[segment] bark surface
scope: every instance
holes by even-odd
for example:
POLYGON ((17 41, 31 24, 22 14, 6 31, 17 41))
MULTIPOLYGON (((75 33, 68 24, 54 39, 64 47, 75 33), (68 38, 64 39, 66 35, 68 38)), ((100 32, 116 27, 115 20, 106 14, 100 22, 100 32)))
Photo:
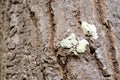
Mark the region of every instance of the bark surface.
POLYGON ((120 0, 0 0, 0 76, 1 80, 120 80, 120 23, 120 0), (97 28, 99 39, 93 40, 87 50, 84 54, 79 54, 79 56, 70 55, 69 49, 64 49, 60 47, 60 41, 64 38, 71 33, 75 33, 77 36, 86 38, 83 33, 80 27, 80 21, 86 21, 95 24, 97 28))

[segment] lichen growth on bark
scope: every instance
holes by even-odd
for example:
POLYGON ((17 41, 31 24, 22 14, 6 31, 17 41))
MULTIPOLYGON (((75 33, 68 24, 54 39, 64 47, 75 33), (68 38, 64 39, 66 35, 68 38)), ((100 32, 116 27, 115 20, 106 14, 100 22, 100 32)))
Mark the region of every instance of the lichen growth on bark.
POLYGON ((80 40, 77 40, 76 35, 72 33, 71 35, 64 39, 60 42, 61 47, 65 48, 69 48, 70 50, 70 52, 73 52, 76 56, 77 54, 78 53, 84 53, 86 50, 87 45, 89 45, 89 42, 88 41, 84 39, 80 40))
POLYGON ((84 21, 82 21, 81 27, 83 31, 84 34, 87 35, 91 35, 93 39, 98 39, 98 36, 96 26, 94 24, 90 24, 84 21))

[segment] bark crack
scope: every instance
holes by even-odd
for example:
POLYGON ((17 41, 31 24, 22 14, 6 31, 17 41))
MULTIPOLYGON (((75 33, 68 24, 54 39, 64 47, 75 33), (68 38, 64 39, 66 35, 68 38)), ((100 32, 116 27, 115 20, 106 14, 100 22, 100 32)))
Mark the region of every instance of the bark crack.
POLYGON ((57 57, 57 61, 60 66, 62 67, 63 75, 63 79, 61 80, 68 80, 67 75, 67 71, 68 73, 67 68, 68 58, 64 56, 58 55, 57 57))
POLYGON ((54 12, 52 6, 52 4, 53 0, 48 0, 48 3, 46 4, 48 7, 49 20, 50 28, 50 37, 49 41, 50 43, 49 48, 51 53, 54 53, 54 39, 56 30, 55 29, 55 24, 56 26, 54 18, 54 12))
POLYGON ((32 20, 35 26, 37 27, 37 20, 35 16, 35 12, 31 11, 30 7, 29 9, 30 17, 32 20))
MULTIPOLYGON (((109 20, 106 19, 106 15, 107 17, 106 12, 107 11, 105 5, 104 0, 94 0, 97 13, 96 12, 98 19, 98 20, 100 23, 104 32, 105 32, 105 38, 106 36, 105 43, 106 41, 105 47, 106 45, 107 53, 111 54, 110 55, 110 57, 112 61, 114 74, 113 75, 115 79, 116 80, 118 80, 118 77, 117 76, 119 72, 119 67, 118 69, 119 65, 118 67, 118 61, 116 59, 116 52, 114 46, 114 40, 113 35, 114 35, 111 29, 112 25, 111 25, 109 20)), ((99 62, 100 64, 100 61, 99 62)))
POLYGON ((119 70, 118 65, 119 67, 118 62, 116 59, 116 53, 114 45, 114 41, 113 34, 111 28, 111 27, 110 23, 111 25, 110 21, 106 22, 108 23, 102 24, 105 25, 107 31, 106 36, 108 37, 109 43, 109 49, 108 49, 110 53, 111 51, 111 58, 114 68, 115 74, 118 74, 119 72, 119 70))

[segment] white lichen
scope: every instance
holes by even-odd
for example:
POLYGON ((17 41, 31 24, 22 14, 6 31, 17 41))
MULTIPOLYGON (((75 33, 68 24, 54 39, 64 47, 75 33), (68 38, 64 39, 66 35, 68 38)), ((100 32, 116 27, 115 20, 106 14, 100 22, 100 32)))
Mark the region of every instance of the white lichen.
MULTIPOLYGON (((74 55, 78 55, 78 53, 84 53, 87 49, 87 45, 89 45, 89 42, 86 40, 85 39, 79 40, 80 39, 75 37, 77 36, 73 33, 71 34, 69 34, 71 35, 65 38, 66 39, 61 40, 60 45, 62 48, 67 48, 71 50, 69 51, 74 53, 74 55)), ((84 21, 83 21, 81 25, 81 29, 82 29, 84 34, 87 35, 89 36, 87 37, 92 37, 93 39, 97 39, 98 37, 96 26, 94 24, 90 24, 84 21)))
POLYGON ((84 21, 83 21, 81 25, 81 27, 83 31, 84 34, 87 35, 91 35, 93 39, 97 39, 98 37, 96 26, 94 24, 90 24, 84 21))
POLYGON ((80 40, 77 40, 76 35, 72 33, 71 35, 64 39, 60 42, 61 47, 65 48, 69 48, 70 50, 71 53, 72 51, 75 55, 79 55, 76 53, 84 53, 86 50, 86 46, 90 44, 89 43, 88 41, 84 39, 80 40))
POLYGON ((62 46, 60 47, 67 48, 71 48, 72 46, 72 45, 71 41, 67 39, 63 39, 60 44, 62 46))
POLYGON ((62 46, 60 47, 66 48, 70 48, 77 44, 76 35, 72 33, 71 35, 61 41, 60 45, 62 46))
POLYGON ((76 50, 76 51, 80 53, 84 53, 86 50, 87 45, 89 45, 89 42, 87 40, 83 39, 81 40, 79 40, 78 43, 76 50))

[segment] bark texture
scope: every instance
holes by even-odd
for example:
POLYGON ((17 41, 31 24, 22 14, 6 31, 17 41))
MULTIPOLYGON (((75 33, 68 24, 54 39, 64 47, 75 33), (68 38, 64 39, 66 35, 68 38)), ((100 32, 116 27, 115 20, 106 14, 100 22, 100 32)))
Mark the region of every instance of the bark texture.
POLYGON ((0 0, 0 74, 1 80, 120 80, 120 23, 120 0, 0 0), (69 55, 70 54, 68 49, 62 49, 59 44, 61 40, 71 33, 75 33, 78 37, 84 36, 80 27, 80 21, 86 21, 94 24, 97 26, 97 30, 99 35, 99 39, 93 41, 84 54, 79 54, 79 56, 69 55))

